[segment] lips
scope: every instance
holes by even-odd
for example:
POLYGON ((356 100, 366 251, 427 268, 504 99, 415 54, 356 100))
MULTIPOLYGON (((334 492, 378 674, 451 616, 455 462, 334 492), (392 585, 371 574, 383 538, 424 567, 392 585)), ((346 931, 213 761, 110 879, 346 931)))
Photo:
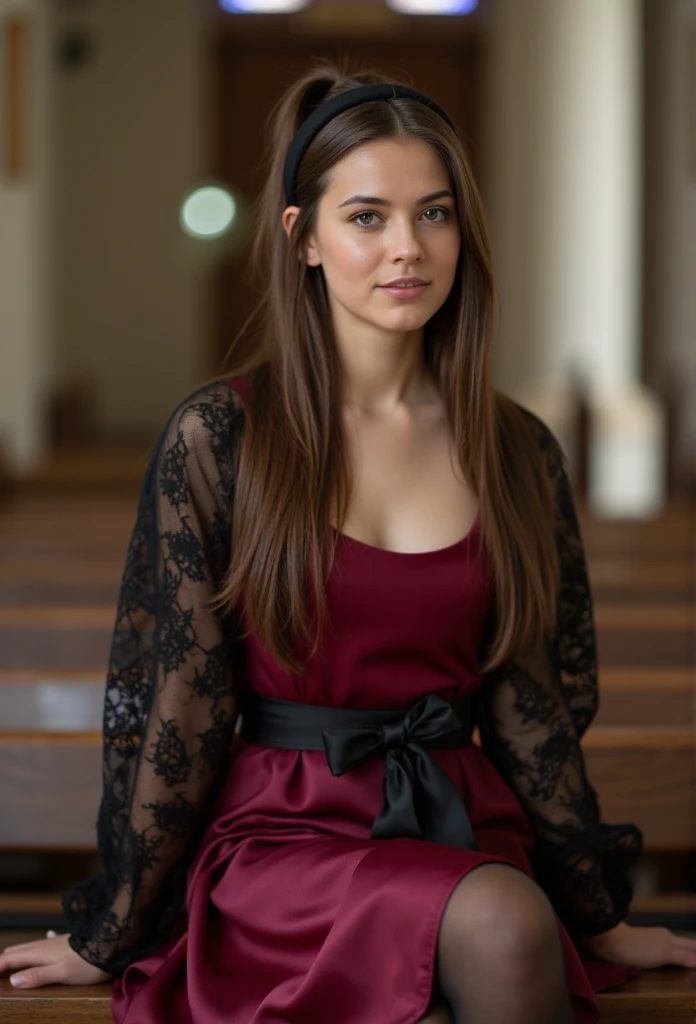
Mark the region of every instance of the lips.
POLYGON ((403 279, 387 285, 379 286, 386 296, 398 301, 416 300, 422 296, 425 292, 428 282, 423 282, 422 279, 403 279))
POLYGON ((384 288, 418 286, 425 285, 429 282, 417 277, 401 277, 380 286, 384 288))

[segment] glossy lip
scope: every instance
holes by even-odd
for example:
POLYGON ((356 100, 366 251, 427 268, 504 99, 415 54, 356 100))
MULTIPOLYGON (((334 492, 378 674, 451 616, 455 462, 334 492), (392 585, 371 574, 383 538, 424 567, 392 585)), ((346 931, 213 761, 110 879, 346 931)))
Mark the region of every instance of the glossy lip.
POLYGON ((425 285, 430 283, 417 277, 401 277, 379 286, 384 288, 402 284, 408 284, 416 286, 421 285, 425 285))

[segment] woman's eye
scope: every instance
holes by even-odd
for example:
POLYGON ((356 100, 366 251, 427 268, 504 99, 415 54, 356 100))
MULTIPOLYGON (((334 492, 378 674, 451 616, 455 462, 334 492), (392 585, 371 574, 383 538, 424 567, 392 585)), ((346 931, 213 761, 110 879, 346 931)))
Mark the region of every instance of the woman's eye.
POLYGON ((436 221, 438 218, 427 215, 434 214, 442 214, 441 220, 446 220, 449 216, 449 211, 444 208, 431 208, 423 212, 425 213, 423 215, 427 220, 436 221))
MULTIPOLYGON (((421 216, 426 220, 432 223, 442 222, 446 220, 450 217, 450 210, 440 207, 426 209, 421 216)), ((374 211, 362 211, 351 218, 352 221, 356 223, 361 227, 366 228, 374 225, 376 222, 370 219, 379 217, 374 211)))
POLYGON ((359 213, 352 218, 351 219, 363 227, 367 227, 371 226, 372 222, 366 224, 361 218, 369 218, 378 216, 373 212, 365 211, 360 213, 359 213))

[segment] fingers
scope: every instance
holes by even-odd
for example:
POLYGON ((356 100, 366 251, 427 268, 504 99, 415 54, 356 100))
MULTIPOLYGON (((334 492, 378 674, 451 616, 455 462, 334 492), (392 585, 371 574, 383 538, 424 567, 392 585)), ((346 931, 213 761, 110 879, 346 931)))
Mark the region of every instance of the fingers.
POLYGON ((692 950, 681 947, 675 947, 669 962, 691 968, 696 968, 696 950, 692 950))
POLYGON ((43 953, 46 949, 50 949, 53 955, 44 961, 41 954, 34 963, 39 964, 43 963, 48 964, 60 954, 64 949, 61 943, 46 941, 50 939, 58 939, 63 937, 50 929, 46 934, 47 939, 37 939, 32 942, 20 942, 13 946, 6 946, 0 953, 0 974, 12 967, 15 962, 14 958, 17 954, 21 955, 39 950, 43 953))
POLYGON ((11 971, 9 979, 13 986, 23 989, 29 989, 63 982, 67 973, 63 946, 52 939, 22 945, 6 950, 0 958, 0 969, 11 971))
MULTIPOLYGON (((6 954, 20 951, 31 950, 46 940, 35 939, 29 942, 6 946, 0 953, 0 972, 5 969, 4 960, 6 954)), ((59 937, 55 931, 49 929, 46 934, 47 938, 55 938, 59 937)))
POLYGON ((23 989, 32 989, 51 984, 60 984, 65 978, 65 965, 63 960, 43 966, 34 966, 24 969, 18 974, 11 975, 9 980, 16 987, 23 989))
POLYGON ((0 952, 0 959, 7 953, 11 951, 34 949, 35 948, 57 948, 63 944, 54 940, 69 940, 70 932, 59 934, 52 930, 48 930, 46 939, 34 939, 30 941, 18 944, 8 945, 0 952))
POLYGON ((32 942, 6 946, 0 954, 0 965, 7 954, 17 951, 22 951, 31 949, 37 946, 37 944, 44 942, 46 940, 33 940, 32 942))
POLYGON ((29 943, 6 947, 0 955, 0 974, 11 968, 11 961, 15 954, 21 955, 26 952, 30 951, 35 944, 29 943))
POLYGON ((673 962, 691 968, 696 968, 696 941, 687 937, 672 935, 673 962))
POLYGON ((49 965, 63 958, 64 952, 53 943, 43 940, 31 947, 20 947, 6 950, 0 959, 2 969, 16 970, 24 967, 49 965))

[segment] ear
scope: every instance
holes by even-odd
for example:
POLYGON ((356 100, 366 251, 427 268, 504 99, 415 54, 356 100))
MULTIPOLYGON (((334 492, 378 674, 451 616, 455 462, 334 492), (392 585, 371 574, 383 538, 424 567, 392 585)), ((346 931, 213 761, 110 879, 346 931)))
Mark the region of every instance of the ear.
MULTIPOLYGON (((321 261, 318 251, 315 236, 311 235, 305 244, 304 249, 305 262, 310 266, 316 266, 320 265, 321 261)), ((299 207, 295 206, 289 206, 283 211, 282 218, 282 224, 287 236, 290 237, 295 223, 299 214, 299 207)))
POLYGON ((315 267, 320 266, 322 261, 320 255, 315 235, 313 234, 308 237, 305 246, 305 257, 307 265, 315 267))

